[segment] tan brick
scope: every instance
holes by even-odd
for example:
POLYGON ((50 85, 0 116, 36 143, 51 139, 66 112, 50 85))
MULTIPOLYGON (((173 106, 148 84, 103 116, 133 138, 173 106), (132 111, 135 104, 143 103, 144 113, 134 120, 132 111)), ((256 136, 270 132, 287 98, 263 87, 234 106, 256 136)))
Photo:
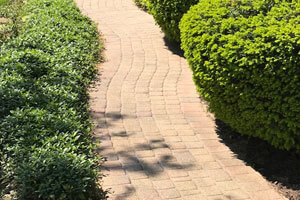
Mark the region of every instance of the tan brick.
POLYGON ((174 182, 180 182, 191 181, 191 178, 188 176, 182 176, 180 177, 175 177, 170 179, 174 182))
POLYGON ((234 175, 244 174, 248 174, 252 172, 251 168, 248 166, 229 166, 231 167, 226 167, 226 168, 229 173, 229 174, 234 175))
POLYGON ((192 155, 189 151, 180 151, 176 153, 174 153, 174 155, 179 162, 182 163, 191 164, 196 162, 195 158, 192 155))
POLYGON ((209 134, 201 133, 199 134, 197 134, 198 139, 203 140, 210 140, 219 139, 217 135, 218 134, 212 133, 207 133, 209 134))
POLYGON ((208 174, 207 170, 193 170, 188 172, 190 177, 195 178, 202 178, 207 177, 209 176, 209 172, 208 174))
POLYGON ((154 152, 151 150, 146 150, 142 151, 136 151, 136 154, 138 158, 150 157, 154 157, 154 152))
POLYGON ((186 149, 186 147, 184 143, 182 142, 170 142, 172 143, 167 143, 170 148, 170 149, 174 150, 179 149, 186 149))
POLYGON ((196 194, 194 195, 185 196, 184 195, 183 200, 207 200, 207 196, 206 198, 204 195, 200 194, 196 194))
POLYGON ((204 194, 208 196, 217 195, 221 195, 222 193, 219 188, 215 185, 211 185, 213 186, 201 187, 200 186, 200 191, 204 194))
POLYGON ((180 118, 178 119, 171 119, 172 124, 179 125, 187 125, 188 123, 184 118, 180 118))
POLYGON ((184 142, 184 143, 188 149, 199 149, 203 148, 203 143, 199 141, 200 142, 184 142))
POLYGON ((159 198, 159 196, 156 190, 155 189, 147 188, 139 187, 141 188, 137 188, 137 196, 140 197, 138 198, 142 200, 157 199, 159 198))
POLYGON ((156 181, 153 181, 154 188, 159 190, 164 189, 168 189, 173 188, 175 187, 172 181, 170 180, 160 180, 156 181))
POLYGON ((215 185, 215 180, 211 179, 213 178, 207 177, 203 177, 205 178, 199 178, 193 179, 196 184, 198 187, 198 188, 203 187, 211 186, 215 185))
POLYGON ((214 157, 208 154, 204 155, 198 155, 194 156, 197 161, 201 163, 207 162, 211 162, 215 161, 214 157))
POLYGON ((165 136, 164 138, 167 143, 172 142, 181 142, 181 138, 180 138, 176 136, 165 136))
POLYGON ((245 193, 245 192, 240 189, 236 189, 234 190, 226 191, 225 190, 224 195, 229 198, 238 200, 243 199, 248 199, 249 197, 249 195, 245 193))
POLYGON ((129 184, 130 182, 129 178, 128 177, 123 175, 124 176, 113 176, 103 177, 103 185, 107 186, 116 185, 129 184))
POLYGON ((167 172, 163 171, 162 172, 152 173, 151 173, 149 177, 152 181, 165 180, 170 179, 169 174, 168 176, 167 172))
POLYGON ((208 117, 204 118, 202 119, 204 120, 195 122, 190 122, 191 127, 196 128, 196 129, 199 128, 213 128, 215 127, 215 123, 209 118, 208 117))
POLYGON ((207 146, 212 146, 210 147, 217 146, 218 146, 222 143, 218 140, 203 140, 204 145, 207 146))
POLYGON ((179 198, 180 196, 180 194, 177 190, 173 189, 166 189, 164 190, 160 190, 158 191, 160 195, 163 199, 170 199, 179 198))
POLYGON ((187 196, 201 194, 201 191, 199 190, 181 190, 179 191, 182 197, 186 197, 187 196))
POLYGON ((198 138, 195 136, 181 136, 181 140, 184 142, 194 142, 198 141, 198 138))
POLYGON ((214 196, 210 196, 206 197, 209 199, 207 200, 230 200, 232 199, 225 197, 227 196, 221 195, 212 195, 214 196))
POLYGON ((186 177, 188 176, 188 172, 187 174, 186 170, 182 169, 167 169, 167 171, 168 175, 172 178, 181 177, 186 177))
POLYGON ((188 125, 174 125, 175 130, 180 131, 180 132, 183 131, 187 130, 191 130, 191 127, 188 125))
POLYGON ((247 181, 249 182, 240 182, 239 184, 243 190, 244 189, 246 191, 251 192, 255 192, 259 191, 266 190, 270 189, 270 187, 267 183, 259 182, 253 182, 247 181))
POLYGON ((222 163, 224 160, 231 159, 235 159, 235 155, 231 152, 219 152, 217 153, 212 153, 212 156, 216 159, 220 160, 222 163))
POLYGON ((210 170, 206 170, 206 173, 210 175, 209 176, 215 180, 216 181, 230 181, 231 179, 230 175, 225 171, 222 169, 214 169, 210 170))
POLYGON ((185 136, 191 136, 195 135, 195 132, 192 130, 178 130, 177 133, 178 131, 178 135, 185 136))
POLYGON ((203 148, 198 148, 200 149, 189 149, 189 152, 194 156, 201 155, 205 155, 209 154, 207 150, 203 148))
POLYGON ((197 188, 196 184, 194 182, 190 181, 184 181, 182 182, 174 182, 175 185, 177 190, 181 191, 188 190, 196 190, 197 188))
POLYGON ((235 182, 230 180, 228 181, 216 182, 216 184, 224 193, 224 191, 228 191, 238 189, 241 187, 235 182))
POLYGON ((173 125, 170 124, 166 121, 165 120, 162 124, 162 121, 159 121, 158 125, 160 130, 163 134, 164 135, 176 135, 177 132, 175 130, 173 126, 173 125))
POLYGON ((206 147, 208 151, 213 153, 218 152, 230 151, 230 149, 224 145, 219 145, 221 146, 208 146, 206 147))
POLYGON ((109 176, 114 176, 125 175, 125 173, 124 169, 123 169, 121 164, 120 161, 107 161, 103 164, 102 165, 102 170, 104 173, 104 170, 108 172, 108 173, 112 175, 109 176))
POLYGON ((124 196, 125 196, 125 195, 129 197, 129 196, 133 196, 134 194, 135 189, 134 188, 131 184, 126 184, 122 185, 118 185, 112 187, 114 188, 112 188, 111 191, 113 194, 113 195, 124 196))
POLYGON ((234 175, 234 179, 238 182, 264 182, 264 179, 257 173, 246 174, 242 173, 243 174, 238 174, 234 175))
POLYGON ((146 188, 153 188, 153 184, 151 180, 149 179, 140 179, 136 180, 131 180, 132 185, 136 188, 139 187, 144 188, 148 187, 146 188))
POLYGON ((205 162, 201 163, 201 164, 203 168, 204 169, 208 169, 206 170, 213 169, 220 169, 221 167, 219 163, 217 162, 205 162))
POLYGON ((131 144, 136 145, 144 144, 148 144, 148 140, 144 138, 130 138, 129 140, 131 144))
POLYGON ((157 149, 153 149, 153 151, 155 154, 156 155, 172 155, 172 153, 170 149, 168 148, 155 148, 157 149))
POLYGON ((221 165, 226 167, 235 166, 241 166, 245 165, 244 162, 238 159, 223 159, 225 160, 221 160, 220 163, 221 165))
POLYGON ((280 194, 272 189, 270 189, 268 190, 258 191, 253 194, 254 195, 253 198, 255 200, 261 200, 259 199, 268 200, 279 199, 283 199, 281 195, 278 195, 280 194))
POLYGON ((132 180, 137 179, 141 179, 148 178, 148 177, 143 170, 141 166, 142 165, 136 164, 130 164, 128 165, 124 165, 123 168, 125 169, 126 173, 130 178, 132 180))

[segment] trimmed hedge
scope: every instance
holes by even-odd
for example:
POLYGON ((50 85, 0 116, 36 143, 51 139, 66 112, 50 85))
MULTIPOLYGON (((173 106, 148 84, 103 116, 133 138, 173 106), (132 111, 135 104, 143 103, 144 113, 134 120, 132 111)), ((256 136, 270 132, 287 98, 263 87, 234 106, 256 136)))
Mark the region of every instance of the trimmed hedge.
POLYGON ((100 177, 98 159, 95 154, 91 136, 91 125, 89 121, 87 88, 95 75, 96 69, 95 65, 100 61, 99 53, 102 47, 99 41, 99 36, 95 24, 89 19, 81 14, 75 3, 71 0, 28 0, 24 6, 23 26, 19 35, 9 39, 1 46, 0 55, 0 155, 0 188, 2 185, 2 195, 13 189, 16 193, 16 198, 35 200, 41 199, 50 200, 74 200, 103 199, 105 194, 100 189, 98 182, 100 177))
POLYGON ((182 17, 189 9, 192 5, 194 5, 200 1, 198 0, 147 0, 150 13, 152 14, 156 22, 161 28, 164 33, 169 40, 177 42, 180 42, 180 31, 178 26, 180 21, 182 17))
POLYGON ((299 68, 300 58, 300 3, 296 0, 238 0, 234 1, 222 0, 203 0, 193 7, 183 18, 180 24, 182 44, 187 59, 193 71, 195 83, 202 97, 208 101, 210 109, 215 115, 240 133, 262 138, 278 148, 283 149, 300 149, 300 72, 299 68))

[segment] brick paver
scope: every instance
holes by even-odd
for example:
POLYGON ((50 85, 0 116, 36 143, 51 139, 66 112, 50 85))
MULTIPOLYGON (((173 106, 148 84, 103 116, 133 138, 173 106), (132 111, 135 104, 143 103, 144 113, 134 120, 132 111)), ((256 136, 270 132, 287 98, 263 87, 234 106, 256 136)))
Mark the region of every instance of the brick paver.
POLYGON ((192 74, 185 59, 169 50, 164 41, 163 35, 151 16, 140 10, 134 5, 133 0, 76 0, 82 12, 98 23, 99 29, 102 33, 105 44, 105 62, 99 66, 100 75, 99 80, 91 91, 91 109, 95 127, 95 137, 101 140, 98 152, 108 160, 103 165, 103 187, 110 190, 110 199, 150 200, 169 199, 188 200, 225 199, 283 199, 261 175, 238 159, 234 155, 227 146, 220 142, 215 130, 215 124, 212 115, 206 112, 206 105, 200 100, 192 80, 192 74))

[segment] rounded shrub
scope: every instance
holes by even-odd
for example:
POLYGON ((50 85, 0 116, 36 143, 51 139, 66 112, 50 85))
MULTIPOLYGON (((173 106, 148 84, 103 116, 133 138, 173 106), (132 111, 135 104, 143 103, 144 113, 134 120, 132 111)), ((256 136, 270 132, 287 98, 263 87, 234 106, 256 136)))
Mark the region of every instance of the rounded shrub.
POLYGON ((193 72, 194 81, 200 94, 209 104, 210 111, 214 112, 216 117, 222 120, 240 133, 262 138, 278 148, 283 149, 300 149, 300 74, 299 66, 300 60, 300 2, 296 0, 237 0, 233 1, 225 0, 203 0, 193 8, 182 18, 180 24, 182 47, 193 72))
POLYGON ((161 28, 162 30, 165 34, 168 39, 172 41, 180 42, 180 33, 178 25, 182 17, 189 9, 192 5, 194 5, 200 1, 198 0, 148 0, 148 6, 151 14, 153 15, 156 22, 161 28))

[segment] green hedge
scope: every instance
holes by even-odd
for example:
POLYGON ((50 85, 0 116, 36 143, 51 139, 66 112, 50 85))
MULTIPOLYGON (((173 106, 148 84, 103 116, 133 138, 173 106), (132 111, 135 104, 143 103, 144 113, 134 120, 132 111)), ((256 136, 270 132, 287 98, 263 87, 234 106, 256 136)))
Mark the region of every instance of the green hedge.
POLYGON ((3 5, 9 1, 10 0, 0 0, 0 6, 3 5))
POLYGON ((134 0, 134 1, 138 7, 142 8, 144 10, 148 10, 148 6, 149 8, 148 3, 150 1, 146 0, 134 0))
POLYGON ((194 5, 200 1, 198 0, 147 0, 150 13, 152 14, 156 22, 161 28, 162 30, 165 34, 168 39, 172 41, 180 42, 180 31, 178 26, 180 21, 182 17, 189 9, 192 5, 194 5))
POLYGON ((300 2, 296 0, 238 0, 234 1, 222 0, 203 0, 193 7, 183 18, 180 24, 182 44, 187 59, 193 71, 195 83, 202 97, 209 102, 210 110, 215 113, 216 118, 223 120, 240 133, 262 138, 280 149, 300 148, 300 72, 299 68, 300 58, 300 2))
POLYGON ((87 89, 96 72, 96 64, 100 59, 99 53, 102 47, 99 41, 99 36, 95 24, 89 19, 81 14, 75 3, 71 0, 28 0, 24 6, 23 27, 18 36, 10 38, 1 46, 0 55, 0 160, 0 185, 3 195, 11 190, 15 190, 17 199, 73 200, 102 199, 104 194, 100 189, 98 182, 99 176, 99 164, 93 149, 91 134, 91 125, 89 121, 87 89))

